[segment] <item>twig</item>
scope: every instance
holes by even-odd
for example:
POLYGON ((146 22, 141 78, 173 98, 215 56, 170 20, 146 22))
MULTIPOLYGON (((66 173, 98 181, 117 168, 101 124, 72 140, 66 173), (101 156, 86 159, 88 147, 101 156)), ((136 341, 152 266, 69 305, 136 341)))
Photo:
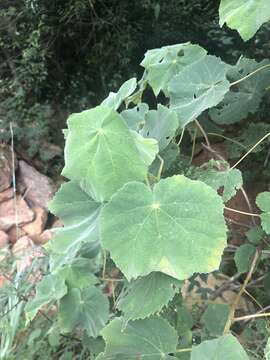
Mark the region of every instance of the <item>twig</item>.
POLYGON ((245 215, 249 216, 260 217, 260 215, 255 213, 250 213, 246 212, 231 208, 225 206, 224 209, 229 211, 245 215))
POLYGON ((158 181, 160 180, 164 164, 164 161, 162 157, 158 154, 157 157, 160 161, 160 165, 157 176, 158 181))
POLYGON ((269 67, 270 67, 270 64, 266 64, 268 65, 265 65, 259 68, 252 72, 240 79, 236 81, 231 83, 230 86, 234 86, 245 80, 249 78, 255 74, 269 67))
POLYGON ((208 147, 211 148, 211 145, 207 135, 205 131, 197 119, 194 120, 196 124, 203 136, 205 140, 208 147))

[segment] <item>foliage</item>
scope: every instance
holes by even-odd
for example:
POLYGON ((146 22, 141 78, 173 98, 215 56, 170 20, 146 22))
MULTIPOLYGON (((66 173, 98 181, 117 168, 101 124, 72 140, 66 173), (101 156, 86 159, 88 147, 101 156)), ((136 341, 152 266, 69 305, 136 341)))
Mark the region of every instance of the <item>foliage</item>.
MULTIPOLYGON (((208 53, 202 46, 185 43, 148 50, 141 64, 145 71, 138 82, 133 76, 98 105, 69 117, 65 134, 65 165, 62 173, 68 180, 61 187, 50 204, 51 212, 62 219, 65 226, 57 230, 53 239, 46 247, 47 255, 44 259, 44 275, 37 285, 25 278, 24 294, 17 293, 19 280, 15 271, 11 287, 3 290, 3 302, 7 311, 3 314, 4 333, 1 338, 1 358, 19 358, 26 353, 36 338, 50 345, 49 358, 108 359, 131 359, 146 357, 150 359, 209 359, 248 360, 250 354, 259 358, 268 353, 268 334, 267 319, 248 328, 236 312, 239 308, 241 296, 246 293, 260 310, 269 305, 269 288, 265 274, 269 274, 269 191, 260 192, 256 199, 260 214, 249 213, 230 208, 226 202, 246 185, 247 173, 243 165, 247 155, 257 156, 260 144, 260 154, 265 151, 269 133, 264 132, 260 139, 248 129, 257 125, 257 118, 247 128, 250 139, 230 139, 231 126, 243 119, 242 113, 231 121, 220 113, 231 104, 236 113, 235 92, 245 115, 256 114, 269 82, 269 68, 266 62, 258 63, 243 57, 233 66, 208 53), (210 135, 223 138, 249 151, 233 165, 211 146, 210 135), (251 216, 252 225, 235 221, 241 228, 245 244, 238 246, 227 244, 233 229, 227 217, 228 212, 251 216), (186 306, 185 287, 183 283, 189 279, 189 291, 197 292, 201 300, 207 300, 207 307, 199 303, 191 309, 186 306), (203 139, 202 147, 210 153, 212 160, 195 167, 197 138, 203 139), (239 291, 232 304, 213 304, 214 300, 225 292, 227 285, 239 291), (208 288, 210 273, 215 277, 218 270, 227 278, 226 287, 208 288), (20 338, 30 333, 29 342, 20 349, 18 345, 20 338), (216 116, 224 118, 214 126, 216 134, 208 130, 216 116), (30 332, 33 325, 39 332, 30 332), (255 218, 261 219, 261 225, 256 223, 255 218), (256 341, 250 341, 254 332, 256 341), (249 102, 244 98, 250 93, 249 102), (16 324, 10 332, 11 324, 16 324), (246 149, 252 143, 252 149, 246 149), (251 282, 251 276, 257 277, 251 282), (191 153, 191 160, 186 156, 191 153), (13 357, 12 348, 16 349, 13 357), (242 347, 239 334, 243 340, 242 347)), ((247 312, 246 307, 241 307, 245 321, 262 315, 247 312)), ((255 164, 260 172, 267 159, 255 164)), ((260 131, 264 131, 268 124, 259 123, 260 131)), ((154 11, 157 19, 160 10, 155 3, 154 11)), ((39 356, 37 349, 30 358, 39 356)), ((251 202, 245 194, 249 207, 251 202)))

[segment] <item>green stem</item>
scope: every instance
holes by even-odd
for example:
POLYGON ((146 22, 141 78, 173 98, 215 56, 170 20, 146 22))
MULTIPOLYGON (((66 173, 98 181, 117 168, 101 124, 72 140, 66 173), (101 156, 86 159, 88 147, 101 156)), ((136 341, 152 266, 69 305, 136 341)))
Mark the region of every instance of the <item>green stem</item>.
POLYGON ((231 83, 230 86, 232 86, 236 85, 249 78, 255 74, 269 67, 270 67, 270 64, 266 64, 268 65, 265 65, 259 68, 247 75, 240 79, 236 81, 231 83))

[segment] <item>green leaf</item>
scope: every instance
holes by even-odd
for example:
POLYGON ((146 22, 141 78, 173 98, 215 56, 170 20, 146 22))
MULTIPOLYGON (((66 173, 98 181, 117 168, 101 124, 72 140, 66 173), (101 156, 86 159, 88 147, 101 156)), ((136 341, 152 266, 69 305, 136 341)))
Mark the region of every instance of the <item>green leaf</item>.
POLYGON ((193 64, 185 68, 180 74, 173 77, 169 84, 169 89, 168 87, 171 102, 170 107, 177 112, 181 127, 183 127, 195 119, 205 110, 217 105, 224 97, 229 90, 230 84, 226 78, 226 74, 228 70, 228 65, 222 62, 220 59, 213 56, 205 56, 205 57, 193 64))
POLYGON ((179 44, 170 46, 167 46, 157 49, 148 50, 145 55, 144 59, 141 64, 147 71, 146 79, 152 88, 156 96, 160 93, 161 90, 166 93, 168 84, 172 77, 182 71, 186 66, 191 64, 197 61, 202 58, 206 55, 206 50, 199 46, 188 43, 179 44))
POLYGON ((43 279, 37 284, 36 289, 36 293, 35 297, 26 304, 25 309, 26 316, 28 321, 31 321, 35 316, 40 308, 43 306, 60 299, 67 293, 67 288, 64 279, 56 275, 48 275, 43 277, 43 279))
MULTIPOLYGON (((270 71, 266 69, 253 76, 241 82, 237 85, 232 87, 230 91, 226 94, 222 102, 217 107, 210 109, 209 113, 212 120, 218 124, 229 125, 240 121, 243 119, 247 118, 248 114, 254 114, 258 109, 262 99, 266 92, 266 88, 270 83, 270 71)), ((240 58, 236 65, 231 67, 227 75, 230 82, 234 82, 246 76, 261 67, 269 63, 267 60, 258 63, 254 60, 244 58, 240 58)))
POLYGON ((164 150, 168 145, 171 141, 174 136, 176 131, 179 126, 178 118, 177 114, 173 111, 162 105, 158 104, 158 110, 150 110, 146 115, 145 120, 145 124, 143 128, 140 133, 145 137, 155 138, 158 142, 159 147, 160 151, 164 150))
POLYGON ((230 170, 230 166, 227 162, 214 161, 210 161, 206 164, 204 164, 204 167, 196 169, 195 176, 198 180, 202 181, 216 190, 223 188, 222 195, 223 201, 226 202, 232 198, 236 194, 237 190, 242 187, 243 183, 241 172, 237 169, 230 170))
POLYGON ((113 196, 110 201, 102 210, 100 220, 100 233, 103 247, 110 252, 113 260, 129 280, 136 277, 146 275, 154 271, 160 271, 178 279, 186 279, 195 272, 209 272, 218 269, 223 250, 226 245, 226 227, 224 222, 222 201, 215 191, 200 181, 193 181, 183 176, 174 176, 162 180, 154 186, 153 191, 142 183, 134 182, 128 183, 113 196))
POLYGON ((93 273, 94 269, 95 270, 91 260, 84 258, 75 258, 72 262, 66 265, 60 269, 59 274, 65 281, 69 288, 80 288, 80 289, 94 285, 99 282, 97 278, 93 273))
POLYGON ((130 109, 125 110, 121 112, 121 115, 125 121, 128 127, 132 130, 138 131, 144 126, 145 122, 145 116, 148 111, 149 111, 149 107, 148 104, 144 103, 139 103, 138 105, 130 109))
POLYGON ((206 328, 211 335, 218 336, 222 335, 228 318, 230 311, 230 307, 226 304, 212 304, 210 303, 207 308, 202 317, 203 323, 204 323, 206 328))
POLYGON ((246 236, 249 241, 254 244, 257 245, 262 241, 264 235, 264 231, 262 230, 261 226, 257 226, 252 228, 246 232, 246 236))
POLYGON ((264 231, 268 234, 270 234, 270 192, 263 192, 257 195, 256 202, 257 206, 264 212, 260 215, 262 227, 264 231))
POLYGON ((81 289, 75 288, 71 289, 65 297, 60 300, 59 319, 61 331, 66 332, 70 332, 77 326, 85 330, 90 337, 97 337, 109 318, 109 303, 107 297, 97 288, 92 286, 87 288, 81 289))
POLYGON ((230 334, 215 339, 202 342, 199 346, 196 346, 192 348, 191 356, 191 360, 249 360, 248 356, 243 348, 236 338, 230 334))
MULTIPOLYGON (((175 164, 176 165, 178 165, 180 155, 179 148, 175 143, 171 142, 164 150, 160 152, 160 156, 163 160, 164 162, 162 174, 168 176, 175 174, 175 172, 173 172, 175 164)), ((157 157, 151 165, 149 170, 152 174, 156 176, 158 173, 161 164, 160 159, 157 157)))
POLYGON ((131 130, 131 135, 132 135, 137 148, 141 156, 141 157, 146 165, 147 166, 151 165, 159 151, 157 140, 150 138, 145 138, 135 131, 131 130))
POLYGON ((61 218, 65 226, 54 230, 55 235, 48 245, 48 247, 52 253, 51 264, 51 271, 55 271, 57 267, 68 262, 73 259, 84 242, 94 242, 99 239, 98 230, 98 223, 97 221, 101 207, 101 205, 95 201, 75 182, 69 182, 63 184, 49 205, 49 208, 52 213, 61 218))
POLYGON ((147 172, 147 168, 138 151, 133 139, 126 124, 120 115, 113 110, 105 106, 100 106, 77 114, 73 114, 68 120, 68 132, 65 150, 65 166, 62 173, 68 178, 84 184, 84 186, 94 199, 101 202, 110 198, 112 194, 129 181, 133 180, 144 181, 147 172))
POLYGON ((170 326, 165 319, 153 317, 148 319, 129 322, 124 331, 122 331, 122 318, 115 319, 108 324, 102 331, 102 336, 104 337, 106 345, 105 349, 105 353, 101 359, 120 360, 126 360, 146 358, 150 360, 169 360, 173 358, 168 354, 175 352, 177 344, 177 335, 173 327, 170 326))
POLYGON ((123 320, 125 325, 130 320, 143 319, 160 311, 174 296, 179 290, 182 284, 180 281, 159 272, 153 272, 145 277, 139 278, 128 285, 120 295, 117 301, 117 308, 123 312, 124 314, 123 320))
POLYGON ((252 260, 254 256, 256 249, 253 245, 249 244, 242 244, 237 250, 235 254, 234 258, 238 272, 240 273, 244 273, 248 271, 252 260))
POLYGON ((270 338, 268 338, 266 346, 264 350, 265 358, 265 360, 270 360, 270 338))
POLYGON ((104 105, 116 110, 120 107, 121 103, 131 95, 135 90, 137 86, 137 82, 136 78, 131 78, 123 84, 120 88, 117 93, 114 92, 110 92, 109 96, 103 101, 101 105, 104 105))
POLYGON ((244 41, 251 39, 255 34, 262 24, 270 20, 270 9, 268 0, 222 0, 220 5, 219 12, 220 20, 219 22, 221 27, 225 22, 232 29, 236 29, 239 33, 244 41))

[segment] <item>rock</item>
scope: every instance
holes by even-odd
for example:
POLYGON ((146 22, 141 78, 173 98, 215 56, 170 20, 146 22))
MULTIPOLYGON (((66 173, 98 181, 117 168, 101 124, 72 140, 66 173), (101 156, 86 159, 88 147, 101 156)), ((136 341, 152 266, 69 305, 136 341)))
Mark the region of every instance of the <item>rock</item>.
POLYGON ((1 192, 0 193, 0 203, 7 200, 11 199, 13 196, 13 188, 9 188, 1 192))
POLYGON ((1 231, 0 232, 0 250, 7 247, 9 242, 9 238, 7 234, 5 232, 1 231))
POLYGON ((18 211, 15 211, 15 203, 14 199, 11 199, 0 203, 0 230, 5 231, 9 230, 13 225, 16 225, 16 220, 18 225, 27 223, 33 220, 34 216, 34 212, 30 209, 25 201, 21 196, 17 196, 16 199, 16 210, 18 211))
POLYGON ((51 227, 54 228, 64 227, 64 226, 63 222, 59 219, 56 219, 53 223, 51 227))
POLYGON ((52 231, 47 229, 42 234, 38 235, 31 236, 31 237, 33 241, 36 245, 45 245, 48 241, 52 239, 53 235, 53 233, 52 231))
POLYGON ((26 163, 26 162, 21 160, 19 163, 19 173, 17 183, 19 191, 21 192, 25 189, 25 198, 28 203, 31 207, 41 207, 47 210, 48 208, 48 203, 52 198, 56 190, 56 189, 51 179, 44 175, 40 173, 34 168, 26 163))
POLYGON ((7 235, 8 233, 10 243, 15 244, 18 239, 26 235, 26 233, 21 227, 17 227, 17 229, 15 225, 14 225, 7 231, 7 235))
POLYGON ((13 169, 13 161, 12 156, 12 151, 10 147, 5 145, 0 145, 0 192, 1 192, 9 188, 11 184, 12 180, 12 178, 13 170, 15 171, 16 170, 17 162, 15 159, 15 169, 13 169))
POLYGON ((28 267, 30 267, 34 258, 44 256, 40 247, 35 246, 31 238, 27 236, 24 236, 19 239, 18 240, 13 247, 12 251, 14 256, 15 256, 16 260, 17 272, 21 272, 25 271, 28 267))
POLYGON ((22 228, 30 237, 34 235, 40 235, 44 229, 47 221, 47 212, 44 208, 38 207, 31 209, 34 211, 35 215, 34 221, 23 226, 22 227, 22 228))

